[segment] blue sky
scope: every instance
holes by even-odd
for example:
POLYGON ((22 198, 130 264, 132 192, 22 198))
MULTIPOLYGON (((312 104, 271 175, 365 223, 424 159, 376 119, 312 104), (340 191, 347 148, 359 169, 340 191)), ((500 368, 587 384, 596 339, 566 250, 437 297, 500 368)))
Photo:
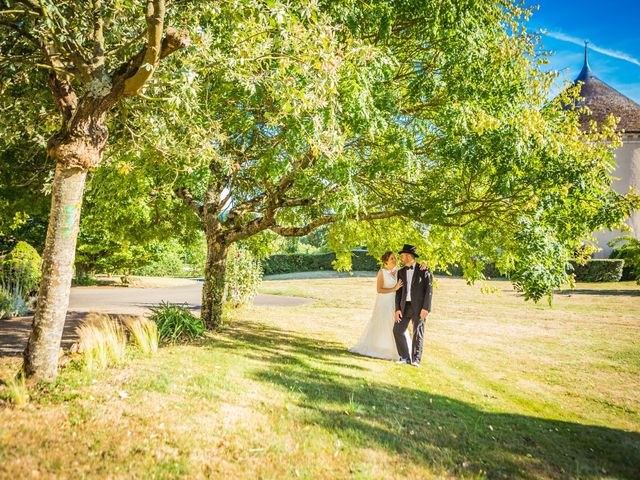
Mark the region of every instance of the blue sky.
POLYGON ((583 1, 567 0, 526 0, 527 5, 539 5, 539 9, 535 10, 527 25, 530 31, 544 30, 548 32, 542 36, 542 42, 545 49, 555 52, 551 58, 548 68, 559 71, 561 75, 555 89, 556 93, 562 85, 562 81, 575 79, 583 65, 584 39, 590 42, 589 63, 596 76, 636 102, 640 104, 640 0, 618 0, 614 2, 587 0, 583 1))

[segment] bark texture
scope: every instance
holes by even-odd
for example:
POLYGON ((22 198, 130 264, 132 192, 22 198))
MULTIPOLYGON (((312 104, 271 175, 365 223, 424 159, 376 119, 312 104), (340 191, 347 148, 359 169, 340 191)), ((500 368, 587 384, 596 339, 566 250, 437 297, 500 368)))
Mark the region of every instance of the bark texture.
POLYGON ((25 352, 23 368, 26 375, 32 379, 50 381, 56 377, 60 345, 68 305, 83 192, 87 170, 75 167, 69 168, 58 162, 52 186, 52 200, 50 218, 43 258, 43 273, 39 291, 37 305, 31 332, 25 352))
POLYGON ((204 283, 202 293, 202 304, 201 315, 208 330, 219 328, 222 324, 223 309, 226 298, 225 278, 227 262, 228 246, 215 239, 208 239, 208 247, 207 258, 205 269, 204 283))

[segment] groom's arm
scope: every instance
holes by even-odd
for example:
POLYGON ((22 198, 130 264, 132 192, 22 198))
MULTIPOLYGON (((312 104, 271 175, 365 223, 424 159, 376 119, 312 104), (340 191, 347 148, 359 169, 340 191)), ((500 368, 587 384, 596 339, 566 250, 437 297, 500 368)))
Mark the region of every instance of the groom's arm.
POLYGON ((431 272, 427 270, 425 273, 425 294, 423 304, 423 309, 427 309, 427 312, 431 313, 432 300, 433 290, 433 278, 431 272))
POLYGON ((398 271, 398 279, 403 281, 403 286, 395 292, 395 303, 396 307, 395 309, 396 311, 401 310, 401 305, 402 293, 406 287, 406 279, 402 279, 402 271, 398 271))

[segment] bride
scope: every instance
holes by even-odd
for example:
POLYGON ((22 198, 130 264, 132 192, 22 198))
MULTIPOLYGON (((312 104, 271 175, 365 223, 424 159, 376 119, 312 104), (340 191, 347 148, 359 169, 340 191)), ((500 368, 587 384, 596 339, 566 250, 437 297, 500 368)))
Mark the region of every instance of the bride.
MULTIPOLYGON (((357 344, 350 348, 350 352, 381 359, 398 360, 399 357, 393 335, 395 304, 395 292, 402 287, 402 281, 396 279, 396 256, 390 250, 381 256, 383 266, 377 273, 377 297, 371 318, 357 344)), ((411 350, 411 338, 407 330, 406 334, 409 348, 411 350)))

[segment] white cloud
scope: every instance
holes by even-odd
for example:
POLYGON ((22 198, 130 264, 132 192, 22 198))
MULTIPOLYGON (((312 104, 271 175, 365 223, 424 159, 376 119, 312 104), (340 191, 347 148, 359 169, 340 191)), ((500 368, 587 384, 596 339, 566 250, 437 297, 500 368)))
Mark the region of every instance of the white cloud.
MULTIPOLYGON (((592 43, 589 43, 589 48, 594 51, 601 53, 608 56, 629 62, 638 66, 640 66, 640 60, 620 51, 613 50, 600 47, 592 43)), ((555 39, 566 42, 582 46, 584 45, 584 40, 579 38, 564 34, 565 33, 548 31, 543 29, 541 33, 555 39)))

